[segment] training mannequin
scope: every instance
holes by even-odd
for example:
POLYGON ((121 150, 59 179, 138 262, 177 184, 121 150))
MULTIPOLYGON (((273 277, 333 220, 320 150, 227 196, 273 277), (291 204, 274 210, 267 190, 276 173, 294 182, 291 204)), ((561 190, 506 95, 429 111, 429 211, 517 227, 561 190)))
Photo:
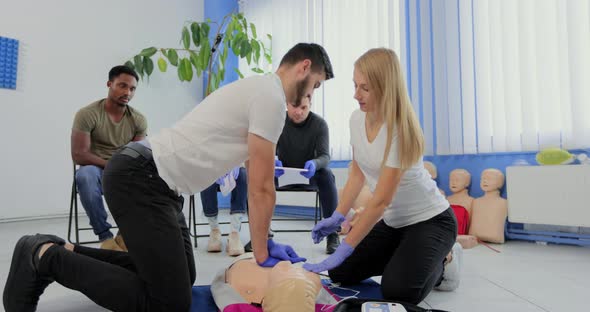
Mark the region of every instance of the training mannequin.
POLYGON ((467 211, 471 218, 472 210, 472 206, 474 198, 468 194, 468 187, 471 182, 471 175, 467 170, 463 169, 455 169, 451 171, 449 178, 449 187, 452 193, 452 194, 446 197, 449 203, 453 205, 458 205, 464 207, 467 211))
POLYGON ((500 196, 500 190, 504 183, 504 175, 500 170, 494 169, 487 169, 482 172, 480 187, 486 193, 481 197, 477 198, 473 201, 471 223, 469 230, 469 234, 475 236, 481 240, 494 243, 504 243, 504 228, 507 215, 507 201, 500 196))
MULTIPOLYGON (((436 180, 438 174, 437 173, 437 169, 435 165, 432 162, 428 161, 424 161, 424 167, 429 173, 433 180, 436 180)), ((439 188, 440 193, 444 196, 445 196, 445 192, 441 189, 439 188)))
MULTIPOLYGON (((272 268, 265 268, 258 266, 250 254, 244 254, 225 270, 217 275, 212 284, 212 293, 217 306, 222 312, 228 305, 241 303, 250 304, 261 304, 263 311, 267 312, 280 311, 315 311, 315 305, 322 288, 319 275, 306 271, 300 267, 294 266, 290 261, 282 261, 272 268)), ((327 298, 332 299, 328 294, 327 298)), ((334 303, 329 301, 325 303, 334 303)))

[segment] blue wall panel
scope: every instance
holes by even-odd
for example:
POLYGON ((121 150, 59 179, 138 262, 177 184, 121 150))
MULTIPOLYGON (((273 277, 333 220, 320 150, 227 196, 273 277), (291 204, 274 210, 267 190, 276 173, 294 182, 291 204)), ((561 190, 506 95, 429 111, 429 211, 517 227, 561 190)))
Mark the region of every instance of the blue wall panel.
POLYGON ((19 41, 14 39, 4 37, 0 37, 0 88, 16 89, 18 56, 19 41))

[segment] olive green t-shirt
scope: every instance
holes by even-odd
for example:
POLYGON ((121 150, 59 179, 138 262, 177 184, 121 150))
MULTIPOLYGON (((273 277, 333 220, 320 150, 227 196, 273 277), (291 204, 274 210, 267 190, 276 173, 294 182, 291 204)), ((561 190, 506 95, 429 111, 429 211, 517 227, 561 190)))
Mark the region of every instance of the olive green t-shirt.
POLYGON ((94 154, 103 159, 108 160, 116 150, 133 140, 137 136, 146 136, 147 128, 147 122, 144 116, 138 111, 128 105, 124 116, 120 122, 115 122, 110 119, 104 107, 107 99, 102 99, 80 109, 75 116, 73 125, 73 129, 85 132, 90 134, 91 144, 90 151, 94 154))

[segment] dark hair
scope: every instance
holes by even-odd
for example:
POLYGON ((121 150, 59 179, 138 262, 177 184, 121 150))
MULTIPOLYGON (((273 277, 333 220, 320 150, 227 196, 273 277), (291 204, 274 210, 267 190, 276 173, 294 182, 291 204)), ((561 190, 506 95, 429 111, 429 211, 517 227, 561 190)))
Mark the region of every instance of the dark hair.
POLYGON ((114 67, 110 70, 108 75, 109 81, 112 81, 117 77, 122 74, 127 74, 133 76, 138 81, 139 81, 139 77, 135 71, 131 68, 127 66, 123 65, 119 65, 114 67))
POLYGON ((330 79, 334 77, 332 66, 329 58, 323 47, 314 43, 298 43, 285 54, 282 59, 279 66, 286 64, 290 64, 291 65, 309 58, 312 64, 312 71, 317 72, 324 71, 326 76, 326 80, 330 79))

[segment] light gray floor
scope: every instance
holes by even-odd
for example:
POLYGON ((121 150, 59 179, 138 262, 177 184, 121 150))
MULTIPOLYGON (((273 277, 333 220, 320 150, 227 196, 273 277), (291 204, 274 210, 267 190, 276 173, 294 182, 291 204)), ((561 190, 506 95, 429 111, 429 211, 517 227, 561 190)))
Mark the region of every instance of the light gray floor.
MULTIPOLYGON (((458 312, 465 311, 590 311, 588 296, 590 295, 590 248, 570 246, 542 245, 533 243, 512 241, 495 247, 502 252, 497 253, 483 246, 464 251, 464 262, 461 285, 456 291, 448 293, 433 291, 421 305, 458 312)), ((24 222, 0 223, 0 287, 3 292, 6 277, 9 269, 13 246, 21 235, 33 233, 51 233, 66 236, 67 219, 51 219, 24 222)), ((38 311, 67 312, 105 311, 83 295, 53 283, 41 298, 38 311)), ((207 238, 199 238, 199 247, 194 250, 197 262, 197 285, 209 284, 218 269, 226 267, 232 260, 225 252, 214 254, 207 253, 205 249, 207 238)), ((291 244, 300 254, 312 261, 324 259, 324 244, 312 245, 309 233, 277 233, 276 238, 279 242, 291 244)), ((273 224, 274 229, 292 227, 303 228, 312 226, 312 222, 278 222, 273 224)), ((246 224, 241 235, 244 243, 250 240, 246 224)), ((222 210, 220 218, 228 220, 227 212, 222 210)), ((208 232, 208 227, 199 227, 200 233, 208 232)), ((222 225, 222 230, 227 231, 227 226, 222 225)))

